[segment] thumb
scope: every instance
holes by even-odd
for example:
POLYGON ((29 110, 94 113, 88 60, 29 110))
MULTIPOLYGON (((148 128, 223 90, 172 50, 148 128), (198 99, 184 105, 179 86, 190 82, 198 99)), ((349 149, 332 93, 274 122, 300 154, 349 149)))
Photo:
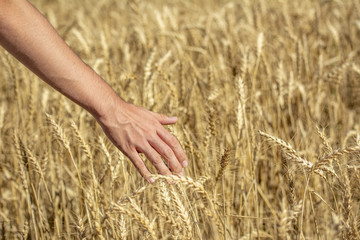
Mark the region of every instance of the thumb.
POLYGON ((160 123, 164 125, 173 124, 177 122, 178 118, 176 117, 169 117, 165 115, 156 113, 155 115, 157 119, 160 123))

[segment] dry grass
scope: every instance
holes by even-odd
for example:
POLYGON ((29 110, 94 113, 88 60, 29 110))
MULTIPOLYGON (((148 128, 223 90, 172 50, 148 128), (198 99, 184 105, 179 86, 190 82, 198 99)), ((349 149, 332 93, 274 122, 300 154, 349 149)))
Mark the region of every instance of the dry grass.
POLYGON ((179 123, 168 128, 179 140, 186 151, 189 161, 185 177, 166 177, 155 175, 156 184, 148 185, 125 156, 110 143, 90 115, 44 84, 4 51, 0 51, 0 239, 275 239, 359 239, 360 120, 360 2, 355 0, 341 1, 267 1, 263 0, 249 1, 109 1, 57 1, 33 0, 34 4, 41 10, 73 49, 110 84, 125 100, 152 110, 179 117, 179 123))

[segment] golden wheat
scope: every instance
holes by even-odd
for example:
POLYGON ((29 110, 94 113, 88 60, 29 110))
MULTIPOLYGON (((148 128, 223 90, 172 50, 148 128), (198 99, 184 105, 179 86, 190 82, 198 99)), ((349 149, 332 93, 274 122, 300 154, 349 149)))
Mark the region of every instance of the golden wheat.
POLYGON ((32 0, 33 4, 45 15, 72 49, 91 67, 107 81, 124 100, 161 113, 178 116, 178 124, 166 128, 178 138, 190 161, 183 177, 157 175, 155 168, 144 158, 145 163, 157 181, 151 185, 143 180, 129 159, 112 145, 91 115, 43 83, 5 51, 0 51, 0 239, 358 239, 360 163, 360 69, 359 60, 360 30, 359 1, 317 1, 307 0, 181 1, 156 0, 148 1, 98 1, 32 0))

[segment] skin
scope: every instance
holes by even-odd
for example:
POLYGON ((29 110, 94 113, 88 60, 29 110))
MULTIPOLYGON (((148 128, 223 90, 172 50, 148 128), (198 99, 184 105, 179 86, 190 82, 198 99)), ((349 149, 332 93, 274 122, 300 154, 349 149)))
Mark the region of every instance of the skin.
POLYGON ((171 172, 178 175, 183 175, 183 169, 188 164, 186 156, 177 139, 166 130, 163 125, 177 123, 177 117, 168 117, 125 102, 119 97, 109 85, 75 54, 67 45, 41 13, 26 0, 0 0, 0 44, 10 53, 43 80, 92 114, 108 137, 132 162, 142 176, 150 183, 155 182, 138 153, 144 153, 147 158, 155 167, 160 175, 171 175, 171 172), (163 158, 169 167, 169 169, 164 163, 163 158))

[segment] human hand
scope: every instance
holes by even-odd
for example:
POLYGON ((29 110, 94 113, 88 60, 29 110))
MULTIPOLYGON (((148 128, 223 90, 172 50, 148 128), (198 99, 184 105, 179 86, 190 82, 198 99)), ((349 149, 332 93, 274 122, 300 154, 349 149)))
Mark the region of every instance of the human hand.
POLYGON ((151 174, 138 154, 143 152, 160 174, 167 175, 171 174, 170 170, 175 174, 183 175, 183 168, 187 165, 186 156, 177 139, 166 130, 162 125, 176 123, 177 119, 164 116, 127 103, 121 100, 106 82, 71 50, 42 14, 27 1, 0 1, 0 45, 12 54, 27 67, 50 85, 91 113, 98 121, 109 138, 123 153, 127 155, 142 175, 147 181, 152 182, 151 174), (161 157, 163 157, 170 169, 165 165, 161 157))
POLYGON ((171 175, 171 172, 177 175, 183 175, 183 168, 187 166, 188 162, 185 154, 177 139, 161 125, 173 124, 177 122, 177 117, 168 117, 164 115, 152 112, 145 109, 125 102, 118 98, 112 106, 112 111, 108 111, 105 115, 99 118, 98 121, 108 137, 132 162, 138 170, 141 175, 151 184, 155 180, 151 178, 151 174, 138 154, 143 153, 146 157, 154 166, 157 170, 159 174, 166 175, 171 175), (162 158, 163 158, 169 167, 166 166, 162 158))

